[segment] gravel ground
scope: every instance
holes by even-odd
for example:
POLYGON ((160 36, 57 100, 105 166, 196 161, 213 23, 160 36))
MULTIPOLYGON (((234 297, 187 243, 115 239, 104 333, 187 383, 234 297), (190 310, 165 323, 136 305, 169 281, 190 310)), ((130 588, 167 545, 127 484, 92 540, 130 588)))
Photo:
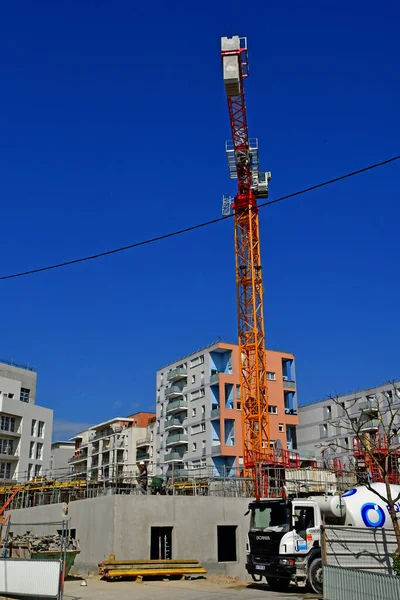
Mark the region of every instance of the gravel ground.
POLYGON ((297 598, 316 600, 321 597, 311 594, 302 594, 295 588, 288 593, 282 594, 270 591, 266 585, 252 584, 232 578, 221 576, 211 576, 206 579, 200 579, 189 581, 151 581, 139 583, 128 581, 106 582, 96 578, 86 578, 87 586, 83 587, 80 580, 69 581, 65 582, 64 595, 65 600, 100 600, 104 599, 117 600, 131 600, 132 596, 136 600, 178 600, 228 600, 232 598, 239 600, 293 600, 297 598))

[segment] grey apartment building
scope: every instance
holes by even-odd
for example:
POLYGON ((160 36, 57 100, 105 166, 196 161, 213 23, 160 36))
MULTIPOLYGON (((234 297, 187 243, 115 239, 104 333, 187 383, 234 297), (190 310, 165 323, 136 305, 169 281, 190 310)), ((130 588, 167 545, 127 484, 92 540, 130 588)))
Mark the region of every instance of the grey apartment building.
POLYGON ((29 367, 3 361, 0 365, 0 480, 13 482, 20 481, 43 475, 49 467, 53 417, 53 410, 35 405, 36 393, 37 373, 29 367))
POLYGON ((400 380, 394 384, 389 383, 339 396, 335 401, 328 399, 312 402, 299 407, 299 424, 297 430, 298 447, 300 454, 321 458, 325 449, 325 458, 336 456, 340 458, 343 466, 348 466, 349 460, 353 453, 353 440, 355 436, 349 429, 349 422, 345 412, 347 410, 351 419, 355 421, 356 429, 359 433, 374 434, 379 430, 381 423, 378 419, 378 408, 384 425, 386 426, 389 418, 388 403, 392 404, 392 409, 396 414, 393 425, 393 429, 400 428, 400 380), (337 453, 332 449, 338 446, 337 453))

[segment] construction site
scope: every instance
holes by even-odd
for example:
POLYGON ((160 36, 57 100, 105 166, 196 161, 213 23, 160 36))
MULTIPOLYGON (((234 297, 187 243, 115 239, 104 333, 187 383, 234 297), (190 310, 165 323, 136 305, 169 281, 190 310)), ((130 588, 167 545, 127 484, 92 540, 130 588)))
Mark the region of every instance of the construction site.
MULTIPOLYGON (((154 476, 139 476, 136 464, 129 465, 120 476, 91 479, 87 473, 41 475, 11 484, 0 484, 0 499, 3 528, 9 538, 21 535, 29 522, 41 525, 41 536, 54 534, 54 524, 64 518, 68 523, 68 535, 80 542, 73 569, 82 574, 97 573, 106 577, 121 577, 129 572, 140 578, 148 567, 150 575, 177 574, 222 574, 249 580, 249 554, 263 578, 263 569, 280 566, 284 575, 266 577, 271 589, 285 589, 294 576, 297 583, 311 585, 314 591, 322 591, 322 571, 320 533, 322 525, 318 496, 322 504, 337 502, 336 508, 328 508, 338 521, 343 518, 341 498, 359 486, 382 483, 399 484, 400 449, 395 450, 378 426, 372 434, 364 430, 352 440, 352 467, 344 466, 340 457, 328 452, 325 460, 304 456, 281 443, 271 443, 271 420, 278 418, 269 411, 269 405, 259 221, 259 199, 268 199, 271 172, 260 170, 258 140, 249 137, 245 90, 245 82, 249 74, 247 39, 236 36, 221 38, 222 71, 232 139, 225 143, 230 178, 238 181, 236 195, 223 197, 222 216, 233 220, 235 247, 240 387, 242 463, 217 471, 207 465, 189 469, 171 467, 172 462, 183 462, 178 449, 188 443, 186 434, 171 433, 173 449, 167 454, 168 468, 154 476), (297 558, 301 552, 309 552, 299 575, 294 566, 297 559, 280 557, 278 530, 281 536, 294 530, 296 511, 304 518, 312 512, 312 518, 295 537, 297 558), (264 510, 259 502, 276 501, 268 509, 272 516, 277 505, 281 521, 272 526, 268 520, 256 531, 269 534, 255 538, 256 551, 249 551, 249 511, 253 517, 264 510), (273 559, 265 558, 267 545, 273 559), (294 514, 288 518, 290 503, 294 514), (304 547, 298 543, 302 534, 304 547)), ((167 389, 171 403, 169 426, 180 432, 183 420, 174 419, 187 405, 180 388, 173 383, 182 376, 175 369, 167 389)), ((85 456, 81 446, 74 457, 75 463, 85 456)), ((295 417, 295 408, 286 408, 289 420, 295 417)), ((219 417, 219 405, 214 415, 219 417)))

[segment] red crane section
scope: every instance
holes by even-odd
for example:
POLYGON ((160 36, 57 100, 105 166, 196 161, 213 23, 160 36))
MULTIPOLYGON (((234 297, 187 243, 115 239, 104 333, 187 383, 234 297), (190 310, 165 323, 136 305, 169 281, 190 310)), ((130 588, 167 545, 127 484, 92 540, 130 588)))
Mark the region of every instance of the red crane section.
MULTIPOLYGON (((248 133, 244 85, 244 81, 248 74, 248 55, 246 38, 233 37, 221 39, 224 80, 227 97, 232 135, 232 142, 227 142, 226 148, 231 178, 238 178, 238 192, 232 204, 234 215, 235 229, 236 276, 238 311, 239 353, 241 360, 241 387, 242 409, 243 452, 245 474, 259 480, 257 468, 264 463, 271 463, 268 409, 267 378, 263 301, 263 291, 258 218, 257 197, 267 197, 270 173, 259 173, 257 140, 250 140, 248 133)), ((227 215, 230 210, 230 199, 224 198, 223 214, 227 215)))

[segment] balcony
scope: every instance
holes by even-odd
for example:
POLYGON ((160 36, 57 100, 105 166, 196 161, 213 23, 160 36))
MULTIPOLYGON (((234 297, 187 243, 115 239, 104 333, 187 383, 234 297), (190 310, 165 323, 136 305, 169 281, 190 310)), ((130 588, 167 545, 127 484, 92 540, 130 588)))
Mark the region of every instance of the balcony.
POLYGON ((378 412, 379 407, 378 402, 375 398, 375 400, 359 402, 358 407, 361 412, 370 413, 374 413, 378 412))
POLYGON ((4 429, 0 429, 0 434, 3 436, 17 437, 20 438, 21 436, 21 429, 19 428, 18 430, 14 431, 4 429))
POLYGON ((217 455, 221 453, 221 445, 219 444, 215 445, 213 445, 211 449, 211 454, 213 455, 217 455))
POLYGON ((168 403, 166 412, 168 413, 181 412, 179 411, 187 410, 187 401, 185 400, 175 400, 168 403))
POLYGON ((293 408, 285 407, 285 415, 291 415, 296 416, 297 414, 297 408, 293 408))
POLYGON ((182 367, 179 367, 174 369, 167 374, 167 380, 170 381, 178 381, 183 379, 187 379, 187 369, 182 367))
POLYGON ((370 431, 377 430, 381 424, 380 420, 378 419, 371 419, 359 424, 359 431, 370 431))
POLYGON ((165 455, 165 462, 182 462, 184 457, 177 452, 170 452, 166 454, 165 455))
POLYGON ((220 417, 220 408, 216 408, 216 409, 211 410, 211 420, 219 419, 220 417))
POLYGON ((182 429, 183 425, 182 421, 178 418, 171 417, 166 420, 164 429, 166 430, 164 431, 175 429, 182 429))
POLYGON ((149 460, 150 456, 148 452, 137 452, 136 459, 138 461, 140 461, 149 460))
POLYGON ((165 398, 176 398, 183 395, 183 391, 182 390, 179 386, 173 385, 168 388, 165 389, 165 398))
POLYGON ((68 459, 68 463, 71 464, 76 464, 80 462, 84 462, 87 461, 88 457, 87 452, 83 453, 78 453, 74 456, 72 458, 68 459))
POLYGON ((188 442, 188 436, 185 434, 176 434, 172 435, 169 435, 166 442, 166 447, 176 445, 187 444, 188 442))
POLYGON ((151 440, 149 436, 144 437, 146 438, 142 438, 138 440, 137 439, 136 446, 137 448, 142 447, 149 446, 151 442, 151 440))
POLYGON ((283 387, 287 389, 295 389, 296 387, 296 382, 294 381, 283 378, 283 387))
POLYGON ((219 373, 215 373, 210 376, 210 385, 214 385, 219 383, 219 373))
MULTIPOLYGON (((19 459, 19 453, 11 454, 6 454, 0 453, 0 460, 3 461, 18 461, 19 459)), ((42 459, 37 459, 40 460, 42 459)))

